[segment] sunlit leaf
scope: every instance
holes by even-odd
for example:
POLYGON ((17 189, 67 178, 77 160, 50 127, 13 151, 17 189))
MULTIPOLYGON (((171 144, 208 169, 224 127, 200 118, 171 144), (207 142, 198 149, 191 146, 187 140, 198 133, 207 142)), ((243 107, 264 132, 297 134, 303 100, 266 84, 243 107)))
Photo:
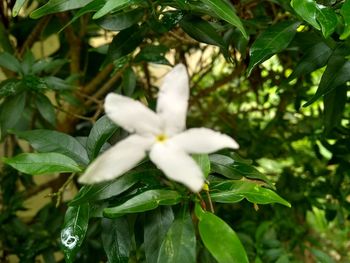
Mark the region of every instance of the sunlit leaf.
POLYGON ((30 16, 31 18, 36 19, 49 14, 67 11, 83 7, 87 5, 94 0, 50 0, 49 2, 32 12, 30 16))
POLYGON ((318 9, 317 4, 315 0, 291 0, 291 5, 298 15, 300 15, 302 19, 303 19, 310 24, 315 28, 319 30, 321 29, 319 24, 316 19, 318 11, 318 9))
POLYGON ((263 62, 275 54, 280 52, 286 48, 295 36, 296 30, 300 23, 292 21, 284 21, 276 24, 270 27, 259 35, 253 44, 250 50, 250 60, 249 65, 247 71, 249 75, 254 67, 259 64, 263 62))
POLYGON ((324 8, 319 8, 319 10, 317 13, 316 17, 321 27, 321 30, 325 38, 327 38, 335 31, 338 21, 336 14, 333 9, 322 7, 324 8))
POLYGON ((238 28, 243 35, 247 40, 248 36, 239 17, 237 16, 233 7, 228 1, 224 0, 200 0, 204 3, 209 6, 209 7, 217 16, 219 18, 226 21, 232 25, 238 28))
POLYGON ((340 14, 341 14, 344 20, 344 30, 340 37, 341 40, 343 40, 349 37, 350 33, 350 0, 345 0, 340 10, 340 14))

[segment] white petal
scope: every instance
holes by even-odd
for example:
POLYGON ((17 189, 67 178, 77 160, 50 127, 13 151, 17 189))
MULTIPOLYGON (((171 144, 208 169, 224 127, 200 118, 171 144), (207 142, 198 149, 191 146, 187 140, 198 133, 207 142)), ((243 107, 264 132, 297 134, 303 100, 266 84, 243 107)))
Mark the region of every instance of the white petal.
POLYGON ((104 106, 107 116, 117 124, 126 130, 130 132, 135 132, 139 134, 159 134, 160 132, 161 123, 160 119, 155 112, 152 111, 140 102, 127 97, 112 93, 109 93, 106 98, 104 106))
POLYGON ((138 135, 131 135, 110 148, 96 159, 92 163, 86 170, 84 174, 78 179, 80 183, 90 184, 113 179, 123 174, 137 165, 145 156, 147 151, 151 146, 155 139, 148 137, 142 137, 138 135))
POLYGON ((157 110, 158 115, 161 117, 165 126, 165 131, 168 135, 172 135, 180 132, 185 129, 186 123, 186 118, 189 95, 189 82, 186 67, 182 64, 177 64, 165 77, 163 83, 158 93, 157 110))
POLYGON ((167 177, 173 180, 181 183, 188 187, 191 191, 195 192, 199 192, 202 188, 204 183, 204 177, 201 170, 194 160, 190 156, 180 149, 176 147, 172 147, 172 145, 167 143, 156 143, 152 148, 149 156, 153 163, 160 169, 164 172, 167 177))
POLYGON ((171 138, 170 141, 188 153, 199 154, 211 153, 221 149, 226 148, 238 149, 240 147, 235 140, 228 136, 212 130, 205 128, 194 128, 185 131, 171 138))

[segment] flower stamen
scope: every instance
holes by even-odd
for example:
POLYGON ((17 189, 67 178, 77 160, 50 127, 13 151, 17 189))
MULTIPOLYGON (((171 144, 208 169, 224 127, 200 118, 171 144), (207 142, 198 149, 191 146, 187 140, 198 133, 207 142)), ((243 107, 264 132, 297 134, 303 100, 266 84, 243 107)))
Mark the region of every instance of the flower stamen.
POLYGON ((168 139, 167 135, 163 134, 160 134, 156 136, 156 141, 159 142, 163 143, 164 142, 168 139))

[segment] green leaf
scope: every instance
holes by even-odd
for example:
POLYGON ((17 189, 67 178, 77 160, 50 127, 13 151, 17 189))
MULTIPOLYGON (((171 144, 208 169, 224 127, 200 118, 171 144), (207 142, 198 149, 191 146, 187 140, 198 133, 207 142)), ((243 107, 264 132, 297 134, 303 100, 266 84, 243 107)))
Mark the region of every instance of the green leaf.
POLYGON ((349 53, 348 47, 343 46, 336 49, 333 53, 329 59, 326 70, 323 74, 317 90, 315 94, 307 103, 303 105, 305 107, 310 105, 322 96, 328 93, 337 87, 342 85, 350 80, 350 61, 345 58, 349 53))
POLYGON ((218 46, 223 49, 227 49, 225 42, 212 25, 208 22, 198 17, 190 16, 186 16, 180 21, 180 25, 183 30, 189 35, 197 41, 209 44, 218 46))
POLYGON ((144 15, 145 10, 140 8, 139 9, 135 9, 127 12, 123 12, 123 11, 118 13, 106 16, 103 18, 96 20, 96 23, 104 29, 114 31, 120 31, 125 29, 133 25, 139 21, 141 20, 144 15))
POLYGON ((320 24, 322 33, 325 38, 327 38, 333 33, 336 28, 338 21, 336 14, 333 9, 324 7, 317 9, 319 10, 316 16, 316 18, 319 23, 320 24))
POLYGON ((16 0, 14 5, 12 9, 12 16, 15 17, 17 16, 20 10, 23 6, 26 1, 27 0, 16 0))
POLYGON ((169 61, 165 58, 165 55, 169 48, 163 45, 148 45, 144 47, 143 47, 140 52, 135 56, 134 62, 139 62, 144 61, 158 64, 171 65, 169 61))
POLYGON ((118 126, 113 122, 105 115, 106 116, 103 116, 99 119, 97 121, 92 128, 88 137, 86 145, 87 151, 90 158, 92 161, 98 155, 102 147, 111 136, 115 133, 118 128, 118 126))
POLYGON ((9 36, 10 38, 10 35, 7 28, 6 29, 3 23, 0 23, 0 46, 2 49, 4 51, 11 54, 12 52, 13 54, 13 48, 9 36))
POLYGON ((14 56, 9 53, 5 52, 1 52, 3 53, 0 53, 0 67, 3 67, 11 71, 19 73, 20 71, 21 73, 21 65, 19 61, 14 56))
POLYGON ((64 80, 60 78, 53 76, 42 77, 43 82, 47 85, 47 87, 50 89, 61 91, 64 90, 68 90, 72 88, 73 87, 64 80))
POLYGON ((196 207, 196 214, 200 221, 198 225, 199 233, 204 245, 213 256, 219 263, 249 263, 248 258, 244 248, 242 244, 237 235, 232 228, 221 219, 215 215, 211 213, 203 211, 198 211, 202 209, 197 204, 196 207))
POLYGON ((160 263, 179 263, 177 262, 196 263, 196 238, 193 224, 192 219, 187 206, 184 206, 180 214, 175 220, 166 234, 165 238, 161 245, 157 262, 160 263))
POLYGON ((21 132, 12 132, 19 137, 29 142, 32 147, 39 152, 47 153, 50 152, 55 152, 60 153, 69 157, 73 159, 80 164, 86 165, 89 161, 85 148, 73 137, 67 134, 51 130, 37 129, 39 130, 33 130, 21 132))
POLYGON ((232 159, 231 157, 219 154, 213 154, 209 157, 211 164, 211 171, 222 175, 228 178, 237 180, 242 178, 243 176, 250 179, 256 179, 261 180, 268 184, 272 188, 274 188, 269 179, 265 175, 261 173, 254 167, 247 162, 243 162, 245 160, 240 160, 241 162, 237 161, 240 158, 236 158, 237 160, 232 159))
POLYGON ((111 61, 119 59, 124 56, 127 55, 136 49, 142 41, 145 33, 146 28, 141 28, 137 25, 133 25, 133 26, 121 31, 113 38, 112 42, 109 47, 107 57, 109 57, 110 62, 111 61))
POLYGON ((17 79, 13 78, 9 78, 11 79, 2 80, 4 81, 0 82, 0 97, 14 96, 20 89, 20 87, 21 81, 17 79))
POLYGON ((9 165, 23 173, 34 175, 45 174, 57 173, 70 172, 79 172, 82 170, 75 161, 68 157, 62 154, 58 153, 23 153, 11 158, 4 158, 4 162, 9 165))
POLYGON ((210 160, 208 154, 196 154, 191 156, 193 157, 193 158, 200 167, 205 177, 206 178, 207 178, 211 170, 210 160))
POLYGON ((55 110, 50 100, 44 95, 40 93, 37 93, 35 99, 35 103, 40 114, 43 118, 53 126, 55 126, 56 122, 56 115, 55 110))
POLYGON ((244 38, 248 39, 248 36, 239 17, 236 15, 234 7, 227 1, 225 0, 201 0, 201 3, 202 2, 208 6, 211 10, 213 12, 217 15, 217 17, 225 21, 238 28, 244 37, 244 38))
POLYGON ((174 217, 172 208, 168 206, 161 206, 154 210, 150 211, 145 214, 144 239, 145 256, 148 263, 156 263, 157 261, 160 248, 165 236, 174 220, 174 217))
POLYGON ((75 257, 81 246, 85 237, 88 228, 89 214, 89 204, 84 204, 82 205, 68 208, 65 215, 64 224, 61 233, 60 239, 63 250, 65 256, 66 262, 70 263, 74 261, 75 257))
POLYGON ((331 130, 341 124, 341 122, 347 99, 347 87, 343 85, 334 89, 323 97, 324 103, 324 119, 325 133, 328 134, 332 131, 331 130))
POLYGON ((102 227, 102 231, 101 235, 103 247, 108 258, 108 262, 119 263, 125 263, 129 262, 129 255, 132 248, 132 241, 131 234, 129 230, 129 226, 127 218, 123 217, 119 218, 113 219, 102 218, 101 223, 102 227))
POLYGON ((107 1, 104 6, 100 9, 93 15, 93 19, 97 19, 113 11, 114 12, 121 10, 126 7, 129 6, 136 4, 140 1, 136 0, 121 0, 117 1, 113 0, 107 0, 107 1))
POLYGON ((6 98, 1 106, 0 119, 0 125, 2 133, 2 134, 6 134, 7 130, 13 128, 17 123, 22 115, 25 108, 26 98, 26 93, 23 92, 10 97, 6 98))
POLYGON ((341 14, 344 20, 344 30, 342 34, 340 35, 340 39, 343 40, 344 40, 349 37, 350 33, 350 0, 345 0, 345 1, 342 6, 340 10, 340 14, 341 14))
POLYGON ((107 0, 93 0, 92 2, 81 8, 75 13, 73 17, 60 31, 61 32, 68 26, 74 22, 79 18, 84 15, 91 12, 95 12, 102 8, 105 5, 106 1, 107 0))
POLYGON ((183 197, 177 192, 172 190, 149 190, 135 196, 124 203, 118 206, 113 207, 104 209, 104 215, 111 218, 118 217, 125 214, 132 213, 137 213, 152 210, 156 208, 160 205, 173 205, 179 203, 183 197))
POLYGON ((122 193, 130 188, 137 183, 138 183, 141 177, 148 175, 149 171, 145 170, 141 171, 134 171, 127 173, 116 179, 112 181, 108 182, 104 182, 99 184, 87 185, 83 186, 75 197, 68 205, 77 205, 81 204, 85 202, 92 202, 107 199, 111 197, 116 196, 122 193))
POLYGON ((312 0, 291 0, 291 5, 297 14, 304 20, 310 24, 315 28, 319 30, 321 29, 316 19, 318 11, 318 9, 316 1, 312 0))
POLYGON ((324 66, 327 62, 333 51, 327 44, 323 42, 318 42, 320 43, 317 43, 309 49, 305 51, 305 55, 301 58, 291 75, 288 78, 289 82, 290 81, 301 76, 302 75, 307 75, 312 72, 324 66))
POLYGON ((247 71, 249 75, 252 70, 257 64, 261 63, 269 58, 275 54, 280 52, 286 48, 295 36, 296 30, 300 23, 292 21, 284 21, 276 24, 270 27, 259 36, 257 38, 253 44, 250 50, 250 60, 249 65, 247 71))
POLYGON ((256 183, 247 181, 242 181, 232 180, 230 181, 226 181, 219 183, 215 184, 211 184, 211 199, 216 202, 223 203, 235 203, 240 201, 246 198, 250 202, 257 204, 263 204, 278 203, 290 207, 292 206, 289 203, 273 191, 262 186, 256 183))
POLYGON ((124 94, 129 97, 134 93, 136 87, 137 77, 132 68, 133 67, 129 67, 124 70, 123 75, 122 85, 124 94))
POLYGON ((50 1, 46 3, 46 4, 35 10, 29 16, 33 19, 37 19, 43 16, 50 14, 62 12, 66 11, 80 8, 85 6, 92 2, 94 0, 50 0, 50 1))

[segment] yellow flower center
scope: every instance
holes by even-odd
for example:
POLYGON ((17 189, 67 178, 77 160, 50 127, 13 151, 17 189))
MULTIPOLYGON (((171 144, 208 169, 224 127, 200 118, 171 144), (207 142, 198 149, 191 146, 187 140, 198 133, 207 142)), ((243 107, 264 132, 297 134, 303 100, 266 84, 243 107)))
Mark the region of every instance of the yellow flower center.
POLYGON ((169 138, 164 134, 160 134, 156 136, 156 141, 159 142, 164 142, 169 138))

